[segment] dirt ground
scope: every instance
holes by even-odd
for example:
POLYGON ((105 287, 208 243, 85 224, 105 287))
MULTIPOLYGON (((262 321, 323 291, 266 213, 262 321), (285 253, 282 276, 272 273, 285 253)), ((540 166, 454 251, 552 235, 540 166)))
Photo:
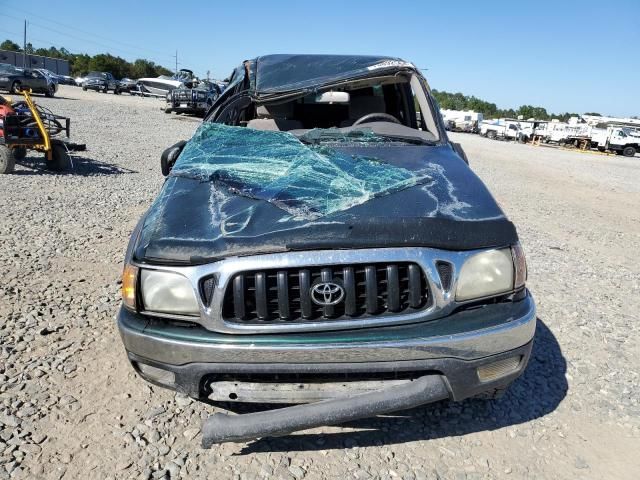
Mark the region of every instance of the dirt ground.
POLYGON ((63 85, 57 98, 36 100, 71 119, 74 140, 87 143, 88 150, 77 157, 72 173, 50 174, 36 157, 30 157, 12 174, 0 178, 0 478, 155 478, 417 479, 552 478, 636 479, 640 470, 640 208, 640 159, 575 152, 494 141, 467 134, 451 135, 464 146, 474 170, 483 179, 520 232, 530 270, 528 285, 537 300, 539 322, 533 354, 527 371, 500 401, 442 402, 411 411, 335 427, 313 429, 286 437, 200 449, 200 421, 214 409, 142 381, 128 365, 114 320, 119 303, 119 278, 128 236, 163 184, 158 157, 165 147, 192 134, 199 120, 161 112, 162 101, 90 92, 63 85))

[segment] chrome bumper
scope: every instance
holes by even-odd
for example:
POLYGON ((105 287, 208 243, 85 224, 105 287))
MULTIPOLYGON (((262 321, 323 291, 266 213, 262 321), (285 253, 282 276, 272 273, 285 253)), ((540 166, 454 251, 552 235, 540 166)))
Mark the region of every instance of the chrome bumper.
POLYGON ((151 361, 176 366, 196 363, 281 364, 330 364, 364 362, 385 362, 447 358, 474 360, 502 353, 525 345, 533 339, 536 326, 535 303, 528 292, 524 299, 516 302, 488 305, 474 310, 462 311, 440 319, 399 326, 371 328, 361 330, 307 333, 303 334, 233 335, 212 332, 200 327, 181 327, 169 325, 166 321, 149 319, 121 308, 117 322, 127 352, 151 361))

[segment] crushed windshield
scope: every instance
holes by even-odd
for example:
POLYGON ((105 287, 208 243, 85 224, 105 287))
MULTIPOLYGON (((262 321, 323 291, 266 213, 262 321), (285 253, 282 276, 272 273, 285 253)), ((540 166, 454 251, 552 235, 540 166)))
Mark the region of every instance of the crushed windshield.
MULTIPOLYGON (((431 177, 427 172, 413 171, 384 162, 376 158, 350 154, 321 145, 306 145, 289 132, 265 131, 213 123, 203 123, 185 147, 171 172, 171 176, 192 178, 200 181, 213 182, 221 192, 242 195, 270 202, 298 218, 317 218, 361 204, 371 199, 429 181, 431 177)), ((371 132, 354 133, 355 138, 365 141, 386 141, 371 132)))
POLYGON ((330 81, 338 81, 358 76, 387 68, 414 67, 409 63, 397 58, 370 56, 326 55, 292 55, 283 54, 261 57, 257 58, 257 77, 256 90, 261 93, 275 93, 308 88, 324 84, 330 81))

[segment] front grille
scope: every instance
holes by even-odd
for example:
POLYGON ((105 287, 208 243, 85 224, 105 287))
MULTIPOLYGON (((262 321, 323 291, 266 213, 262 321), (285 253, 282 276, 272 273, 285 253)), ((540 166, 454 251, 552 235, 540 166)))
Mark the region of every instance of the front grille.
POLYGON ((173 99, 176 101, 191 101, 192 99, 192 94, 191 90, 183 91, 185 90, 177 91, 175 90, 171 93, 173 93, 173 99))
MULTIPOLYGON (((319 266, 242 272, 231 278, 224 296, 222 315, 226 321, 244 324, 263 324, 345 320, 375 316, 411 313, 429 307, 431 300, 425 275, 417 263, 386 263, 319 266), (326 281, 343 287, 344 296, 337 304, 322 306, 312 301, 311 288, 326 281)), ((325 299, 320 294, 316 298, 325 299)))
POLYGON ((440 277, 442 288, 446 291, 450 290, 453 277, 453 268, 451 263, 440 261, 438 261, 436 265, 438 273, 440 277))

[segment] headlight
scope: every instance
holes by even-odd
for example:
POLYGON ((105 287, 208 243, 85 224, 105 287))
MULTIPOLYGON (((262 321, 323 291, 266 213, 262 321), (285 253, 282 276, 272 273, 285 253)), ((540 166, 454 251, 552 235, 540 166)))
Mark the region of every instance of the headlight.
POLYGON ((141 282, 142 298, 145 311, 164 313, 187 315, 199 315, 199 309, 193 288, 189 280, 182 275, 170 272, 141 269, 141 282))
POLYGON ((494 295, 511 291, 514 287, 514 264, 511 249, 507 248, 498 250, 490 250, 476 254, 466 260, 462 267, 459 275, 456 293, 456 301, 462 301, 494 295))

